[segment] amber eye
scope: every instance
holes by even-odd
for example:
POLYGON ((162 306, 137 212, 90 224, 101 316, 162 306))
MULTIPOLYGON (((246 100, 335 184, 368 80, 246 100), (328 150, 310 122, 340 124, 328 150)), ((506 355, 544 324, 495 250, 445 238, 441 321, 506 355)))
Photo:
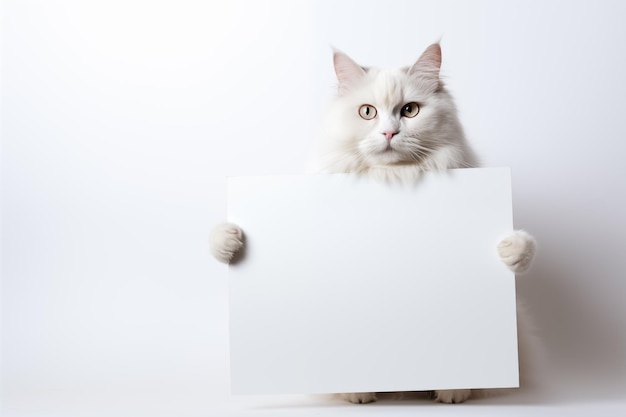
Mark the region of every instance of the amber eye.
POLYGON ((370 120, 377 116, 377 111, 375 107, 367 104, 363 104, 359 109, 359 114, 363 119, 370 120))
POLYGON ((419 106, 416 102, 411 102, 404 105, 401 112, 402 116, 406 117, 411 118, 415 117, 419 112, 419 106))

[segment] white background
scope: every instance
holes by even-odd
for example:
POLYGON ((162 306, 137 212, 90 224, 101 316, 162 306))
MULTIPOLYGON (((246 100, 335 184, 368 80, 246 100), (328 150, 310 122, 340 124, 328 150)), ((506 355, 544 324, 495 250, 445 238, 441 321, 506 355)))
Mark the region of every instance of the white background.
POLYGON ((626 383, 626 219, 625 173, 626 110, 626 3, 618 1, 344 1, 273 2, 107 1, 4 1, 2 28, 2 411, 6 416, 185 415, 446 415, 460 412, 458 407, 433 405, 425 400, 383 401, 372 406, 356 406, 305 397, 238 398, 229 395, 226 268, 208 255, 208 230, 226 216, 225 176, 304 172, 323 110, 334 85, 329 44, 344 50, 363 65, 395 66, 411 64, 428 44, 442 37, 445 77, 457 101, 467 134, 487 166, 511 166, 513 175, 515 224, 534 233, 541 247, 531 273, 518 279, 518 292, 533 312, 549 359, 542 369, 542 394, 458 405, 466 414, 495 415, 623 414, 626 383))

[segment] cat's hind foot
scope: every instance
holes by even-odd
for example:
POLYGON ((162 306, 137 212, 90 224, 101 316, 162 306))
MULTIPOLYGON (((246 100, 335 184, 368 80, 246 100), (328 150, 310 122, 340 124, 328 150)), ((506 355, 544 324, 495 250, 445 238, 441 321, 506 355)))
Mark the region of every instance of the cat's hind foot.
POLYGON ((448 404, 465 402, 471 395, 471 389, 453 389, 451 390, 438 390, 434 391, 434 397, 435 401, 448 404))
POLYGON ((363 404, 370 403, 376 401, 376 393, 347 393, 341 394, 341 398, 349 402, 356 404, 363 404))

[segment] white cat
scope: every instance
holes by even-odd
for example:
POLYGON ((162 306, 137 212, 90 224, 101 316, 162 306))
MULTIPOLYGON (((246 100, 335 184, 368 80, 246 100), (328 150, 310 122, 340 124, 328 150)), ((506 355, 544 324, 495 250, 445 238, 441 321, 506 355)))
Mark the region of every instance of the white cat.
MULTIPOLYGON (((338 81, 338 93, 330 106, 323 136, 317 151, 316 162, 320 171, 326 173, 358 173, 389 182, 395 181, 409 183, 417 181, 424 171, 438 171, 455 168, 478 167, 477 158, 467 143, 452 98, 445 88, 439 76, 441 61, 441 50, 438 43, 428 47, 413 66, 396 69, 363 68, 345 54, 336 50, 334 54, 334 66, 338 81)), ((499 243, 496 248, 503 262, 516 273, 524 272, 529 266, 536 250, 534 239, 526 232, 519 229, 499 243)), ((216 227, 211 234, 211 251, 220 262, 229 263, 244 245, 243 232, 237 225, 225 223, 216 227)), ((438 402, 457 403, 468 400, 473 390, 434 390, 434 397, 438 402)), ((376 400, 375 392, 342 394, 344 399, 354 403, 368 403, 376 400)))

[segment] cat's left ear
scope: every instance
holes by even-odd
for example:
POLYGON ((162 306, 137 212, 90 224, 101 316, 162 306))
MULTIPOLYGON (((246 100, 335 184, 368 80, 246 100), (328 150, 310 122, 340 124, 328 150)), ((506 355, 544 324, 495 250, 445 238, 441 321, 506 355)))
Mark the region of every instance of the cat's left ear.
POLYGON ((439 76, 442 59, 441 49, 439 43, 436 43, 429 46, 415 63, 408 71, 408 74, 418 78, 435 91, 439 88, 439 76))
POLYGON ((333 59, 335 72, 339 83, 339 92, 342 93, 348 90, 353 85, 365 76, 365 70, 354 61, 346 54, 338 50, 334 50, 333 59))

